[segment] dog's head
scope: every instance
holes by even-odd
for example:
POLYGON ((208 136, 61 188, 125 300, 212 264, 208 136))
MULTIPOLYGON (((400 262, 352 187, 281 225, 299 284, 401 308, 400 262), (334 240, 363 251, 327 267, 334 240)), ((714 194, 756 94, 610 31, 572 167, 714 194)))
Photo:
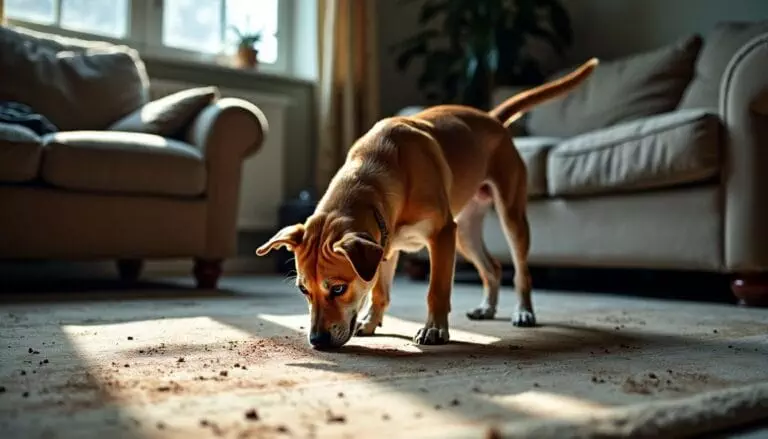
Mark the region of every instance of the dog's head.
POLYGON ((264 256, 272 250, 283 247, 295 254, 296 285, 308 301, 311 319, 309 334, 309 342, 313 347, 321 349, 336 348, 343 345, 352 337, 357 321, 357 315, 375 280, 384 250, 370 235, 350 231, 351 220, 347 218, 330 218, 325 214, 317 214, 309 218, 306 223, 286 226, 255 251, 257 255, 264 256))

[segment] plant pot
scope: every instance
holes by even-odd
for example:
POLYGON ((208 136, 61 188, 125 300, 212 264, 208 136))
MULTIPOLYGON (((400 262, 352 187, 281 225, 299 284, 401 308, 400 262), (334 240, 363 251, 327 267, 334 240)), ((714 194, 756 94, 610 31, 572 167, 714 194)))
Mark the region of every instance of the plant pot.
POLYGON ((253 69, 257 68, 258 64, 258 50, 251 47, 239 46, 235 59, 236 67, 243 69, 253 69))

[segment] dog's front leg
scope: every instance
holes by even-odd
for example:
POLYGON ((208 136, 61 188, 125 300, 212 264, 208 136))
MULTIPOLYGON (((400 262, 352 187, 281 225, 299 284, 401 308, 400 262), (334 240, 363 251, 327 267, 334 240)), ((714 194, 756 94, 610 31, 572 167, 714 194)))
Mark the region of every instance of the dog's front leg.
POLYGON ((447 344, 449 340, 449 331, 448 316, 451 310, 451 295, 454 277, 456 241, 456 223, 451 219, 428 239, 428 251, 430 259, 430 277, 427 295, 428 314, 425 326, 418 331, 414 337, 414 342, 423 345, 447 344))
POLYGON ((356 336, 368 336, 373 335, 377 327, 382 325, 383 318, 390 301, 390 292, 392 283, 396 270, 399 253, 396 252, 386 260, 381 263, 377 280, 375 285, 371 292, 371 302, 366 315, 359 323, 356 332, 356 336))

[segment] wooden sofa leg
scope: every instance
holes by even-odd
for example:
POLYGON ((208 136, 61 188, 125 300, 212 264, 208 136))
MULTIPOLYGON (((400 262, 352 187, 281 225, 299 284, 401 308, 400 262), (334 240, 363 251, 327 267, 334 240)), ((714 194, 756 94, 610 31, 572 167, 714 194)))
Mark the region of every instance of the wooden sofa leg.
POLYGON ((196 279, 197 284, 197 288, 204 289, 214 289, 217 287, 218 281, 222 274, 223 270, 223 260, 219 259, 203 259, 197 258, 195 262, 193 273, 196 279))
POLYGON ((138 280, 141 275, 143 268, 144 262, 140 259, 121 259, 117 261, 117 267, 119 275, 120 280, 126 282, 134 282, 138 280))
POLYGON ((732 292, 739 300, 742 305, 757 307, 768 307, 768 273, 753 274, 748 274, 738 275, 734 277, 731 283, 731 288, 732 292))

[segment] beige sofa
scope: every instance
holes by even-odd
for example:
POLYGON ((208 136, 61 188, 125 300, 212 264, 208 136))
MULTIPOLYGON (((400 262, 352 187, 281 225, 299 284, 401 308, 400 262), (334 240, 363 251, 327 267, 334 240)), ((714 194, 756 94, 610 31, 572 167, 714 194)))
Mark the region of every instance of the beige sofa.
MULTIPOLYGON (((666 269, 715 272, 734 275, 733 292, 747 303, 760 304, 768 299, 768 203, 768 22, 750 23, 721 23, 702 37, 694 35, 657 50, 617 60, 604 60, 584 86, 570 95, 534 109, 516 128, 515 142, 528 166, 529 214, 532 237, 530 260, 531 266, 666 269)), ((490 253, 507 265, 512 259, 495 214, 486 218, 484 235, 490 253)))
POLYGON ((262 111, 244 100, 220 97, 215 87, 192 89, 151 101, 145 67, 135 51, 127 47, 59 38, 18 28, 0 27, 0 101, 19 102, 48 118, 56 129, 48 133, 15 123, 0 123, 0 258, 18 260, 45 259, 116 259, 123 278, 137 278, 144 259, 195 258, 195 274, 199 287, 215 288, 224 259, 236 253, 236 222, 243 160, 259 151, 268 127, 262 111))

